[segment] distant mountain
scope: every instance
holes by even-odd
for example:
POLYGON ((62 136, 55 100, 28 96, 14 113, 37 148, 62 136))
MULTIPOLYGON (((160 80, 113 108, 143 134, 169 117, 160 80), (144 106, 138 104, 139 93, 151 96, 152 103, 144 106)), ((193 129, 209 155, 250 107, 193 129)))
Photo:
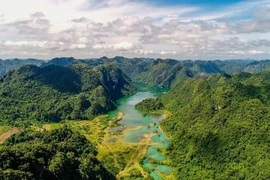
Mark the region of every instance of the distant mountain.
POLYGON ((102 114, 114 109, 116 100, 124 96, 134 92, 135 88, 130 83, 130 79, 118 68, 114 64, 109 64, 93 68, 83 64, 80 64, 67 67, 52 65, 42 68, 32 65, 26 65, 17 70, 8 72, 0 78, 0 124, 14 124, 29 121, 58 121, 66 119, 90 119, 99 114, 102 114))
POLYGON ((256 73, 268 70, 270 70, 270 60, 264 60, 260 61, 256 61, 249 64, 245 66, 243 71, 245 72, 256 73))
POLYGON ((79 63, 74 59, 76 58, 70 57, 62 57, 60 58, 56 58, 52 59, 48 62, 43 64, 43 66, 55 65, 62 66, 66 66, 74 64, 75 64, 79 63))
POLYGON ((183 67, 179 61, 175 60, 160 60, 162 59, 150 60, 150 59, 146 61, 141 59, 136 58, 132 59, 128 59, 123 57, 114 57, 116 58, 109 59, 103 58, 97 61, 110 62, 115 63, 134 81, 138 82, 142 82, 150 85, 154 85, 162 87, 169 87, 180 79, 185 79, 193 76, 193 74, 187 69, 183 67))
POLYGON ((67 58, 63 57, 61 58, 57 58, 53 59, 42 66, 47 66, 53 64, 55 65, 66 66, 74 64, 83 64, 87 65, 91 67, 95 67, 104 64, 110 63, 114 63, 134 81, 141 82, 152 85, 156 85, 162 87, 170 87, 173 82, 176 81, 177 77, 186 78, 192 76, 190 72, 182 66, 179 61, 173 60, 160 60, 162 59, 153 60, 155 59, 135 58, 132 59, 121 57, 110 58, 104 57, 97 59, 91 59, 77 60, 73 58, 67 58))
POLYGON ((208 74, 219 73, 226 73, 231 74, 243 71, 245 67, 251 63, 256 62, 253 60, 222 60, 224 61, 219 60, 207 61, 198 60, 194 61, 189 60, 187 61, 181 61, 181 62, 185 67, 189 68, 197 74, 204 73, 210 75, 208 74))
POLYGON ((224 71, 223 71, 217 66, 216 62, 212 61, 203 61, 197 60, 199 61, 183 61, 180 63, 184 64, 182 65, 190 69, 193 73, 199 76, 206 76, 210 74, 217 73, 224 73, 224 71))
POLYGON ((73 65, 76 64, 86 64, 92 67, 93 67, 111 62, 107 57, 105 57, 97 59, 76 59, 72 57, 56 57, 58 58, 54 58, 47 62, 42 65, 42 67, 48 66, 50 65, 67 66, 73 65))
POLYGON ((229 74, 233 74, 238 72, 242 72, 247 65, 254 62, 254 60, 223 60, 225 61, 215 60, 217 61, 213 61, 220 70, 229 74))
POLYGON ((249 64, 255 62, 252 60, 230 60, 222 61, 218 60, 212 61, 207 61, 199 60, 193 61, 189 60, 181 61, 171 59, 167 59, 163 60, 162 59, 140 58, 128 58, 117 56, 118 57, 111 58, 103 57, 95 59, 76 59, 69 57, 55 58, 48 62, 43 65, 44 66, 53 64, 62 66, 66 66, 74 64, 86 64, 93 67, 108 63, 114 63, 130 77, 133 81, 142 82, 147 84, 154 85, 162 87, 170 87, 179 82, 188 78, 195 77, 206 77, 214 73, 227 73, 231 74, 243 71, 245 67, 249 64))
MULTIPOLYGON (((103 64, 110 63, 114 63, 123 71, 134 81, 143 82, 152 85, 163 87, 170 87, 179 82, 188 78, 195 77, 206 77, 211 74, 218 73, 224 73, 233 74, 239 72, 261 72, 270 69, 270 60, 261 61, 247 60, 225 60, 223 61, 219 60, 207 61, 199 60, 193 61, 189 60, 179 61, 170 59, 160 60, 162 59, 140 58, 128 58, 117 56, 118 57, 110 58, 104 57, 92 59, 76 59, 72 57, 61 57, 55 58, 47 62, 38 65, 43 67, 51 65, 68 66, 76 64, 85 64, 91 67, 95 67, 103 64)), ((14 64, 13 68, 2 68, 2 73, 6 72, 7 70, 19 68, 23 65, 21 61, 16 65, 15 61, 11 63, 14 64)), ((37 65, 35 61, 24 61, 25 63, 37 65)))
POLYGON ((7 72, 11 70, 17 69, 25 65, 32 65, 41 66, 44 62, 45 61, 34 59, 13 59, 1 60, 0 58, 0 75, 2 75, 7 72))

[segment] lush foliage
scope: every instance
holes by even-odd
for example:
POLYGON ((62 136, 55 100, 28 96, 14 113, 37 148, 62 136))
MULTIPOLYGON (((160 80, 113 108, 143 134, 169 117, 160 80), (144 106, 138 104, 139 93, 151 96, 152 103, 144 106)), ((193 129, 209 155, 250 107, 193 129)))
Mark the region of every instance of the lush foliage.
POLYGON ((78 133, 73 131, 66 127, 60 129, 56 130, 40 132, 28 130, 12 136, 5 141, 4 145, 0 145, 0 179, 64 179, 74 179, 78 180, 83 179, 115 179, 103 166, 96 157, 97 153, 96 148, 83 136, 78 133))
MULTIPOLYGON (((269 68, 269 60, 259 62, 235 60, 229 61, 184 61, 153 59, 129 59, 121 57, 109 58, 104 57, 99 59, 93 59, 77 60, 73 58, 56 58, 45 64, 40 68, 33 66, 25 66, 17 70, 8 72, 0 78, 0 124, 20 126, 30 124, 37 121, 53 121, 57 122, 64 119, 90 119, 99 114, 105 113, 115 108, 115 101, 123 96, 134 92, 134 88, 130 83, 129 76, 132 80, 162 87, 174 87, 169 92, 158 99, 147 99, 135 106, 145 114, 162 108, 169 110, 172 114, 162 122, 162 127, 172 138, 167 154, 173 167, 176 179, 270 179, 270 136, 269 131, 270 119, 270 72, 263 72, 258 74, 242 73, 231 74, 242 71, 253 72, 260 72, 269 68), (230 74, 211 74, 226 72, 230 74)), ((102 158, 103 166, 96 158, 96 149, 83 137, 67 128, 50 132, 42 132, 25 131, 8 139, 3 146, 0 146, 0 179, 43 179, 107 179, 112 177, 125 167, 125 162, 120 161, 115 164, 115 159, 125 159, 128 151, 115 157, 113 153, 102 158)), ((104 126, 99 133, 97 141, 104 136, 104 126)), ((139 179, 138 173, 134 170, 132 178, 139 179)))
POLYGON ((141 112, 145 115, 150 112, 157 110, 161 110, 159 109, 163 108, 163 104, 159 101, 155 100, 157 99, 151 98, 147 98, 149 99, 146 99, 139 103, 135 105, 135 108, 141 111, 143 111, 141 112))
POLYGON ((269 90, 270 86, 270 72, 264 72, 259 74, 239 73, 232 76, 224 74, 222 75, 211 75, 207 78, 191 79, 185 81, 179 84, 169 92, 163 96, 160 100, 168 110, 174 113, 162 122, 163 129, 172 136, 172 141, 167 151, 167 156, 171 159, 176 179, 270 179, 270 136, 269 132, 270 122, 270 94, 269 90))
POLYGON ((9 124, 17 126, 21 124, 25 125, 27 121, 53 121, 57 122, 64 119, 90 119, 99 114, 105 113, 115 108, 115 101, 120 98, 128 94, 133 93, 135 89, 130 83, 130 79, 119 69, 114 65, 109 64, 92 68, 86 65, 80 64, 69 67, 64 67, 52 65, 41 68, 31 65, 25 66, 15 71, 8 72, 0 78, 0 124, 9 124))

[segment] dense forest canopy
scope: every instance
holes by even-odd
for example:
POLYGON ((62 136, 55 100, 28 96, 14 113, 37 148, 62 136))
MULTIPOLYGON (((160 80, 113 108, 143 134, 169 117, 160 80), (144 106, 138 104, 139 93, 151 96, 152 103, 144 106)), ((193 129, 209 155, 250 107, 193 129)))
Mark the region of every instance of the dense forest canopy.
POLYGON ((182 82, 177 85, 170 91, 159 99, 157 101, 173 114, 162 122, 163 129, 171 135, 172 141, 167 151, 167 156, 171 159, 176 179, 270 179, 270 136, 269 132, 270 124, 269 117, 270 119, 270 72, 263 72, 258 74, 242 73, 238 73, 234 75, 220 74, 211 75, 207 78, 190 79, 182 82))
POLYGON ((101 162, 96 158, 97 150, 85 137, 77 132, 73 132, 70 128, 65 127, 57 130, 39 132, 37 131, 27 130, 13 136, 6 140, 4 144, 0 146, 0 179, 9 179, 13 180, 18 179, 24 180, 33 179, 48 179, 53 180, 60 179, 81 180, 94 179, 111 180, 115 179, 103 166, 101 162))

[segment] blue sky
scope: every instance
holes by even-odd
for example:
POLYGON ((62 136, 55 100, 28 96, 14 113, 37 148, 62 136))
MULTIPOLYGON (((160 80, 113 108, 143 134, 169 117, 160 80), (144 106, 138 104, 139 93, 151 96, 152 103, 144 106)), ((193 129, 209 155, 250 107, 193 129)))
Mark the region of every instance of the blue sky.
POLYGON ((147 57, 185 59, 244 59, 248 58, 259 59, 269 58, 270 52, 270 0, 247 0, 243 1, 229 0, 206 1, 192 0, 187 1, 183 0, 161 0, 157 1, 125 0, 28 0, 21 1, 15 0, 0 0, 0 58, 4 59, 14 57, 48 59, 61 56, 73 56, 77 58, 88 58, 106 56, 147 57), (26 7, 25 4, 32 4, 26 7))

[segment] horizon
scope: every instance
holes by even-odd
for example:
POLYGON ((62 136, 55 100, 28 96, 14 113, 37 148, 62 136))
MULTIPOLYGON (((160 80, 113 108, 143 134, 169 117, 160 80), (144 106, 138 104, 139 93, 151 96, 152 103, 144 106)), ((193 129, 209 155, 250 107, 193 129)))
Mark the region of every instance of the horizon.
POLYGON ((248 58, 244 59, 235 58, 229 59, 215 59, 211 60, 203 59, 180 59, 166 58, 162 58, 144 57, 135 57, 127 58, 129 57, 119 56, 109 57, 105 56, 94 58, 78 58, 70 56, 71 57, 65 56, 67 57, 62 56, 64 57, 55 57, 48 59, 31 58, 31 57, 22 58, 12 57, 14 58, 1 59, 1 57, 0 56, 0 60, 4 61, 9 60, 16 60, 14 59, 21 60, 34 60, 47 61, 51 61, 51 60, 59 58, 59 59, 64 58, 72 58, 76 60, 91 60, 105 58, 112 59, 117 58, 134 59, 143 59, 160 60, 168 60, 185 61, 265 61, 270 60, 269 58, 263 59, 252 59, 248 58))
POLYGON ((16 58, 23 59, 29 58, 50 60, 55 57, 67 57, 71 56, 80 59, 107 57, 123 56, 129 58, 141 57, 145 58, 187 60, 220 60, 243 59, 267 60, 270 55, 270 2, 266 0, 231 0, 224 2, 220 0, 214 1, 207 0, 203 2, 196 0, 187 1, 183 0, 158 0, 154 2, 148 0, 144 1, 138 0, 109 0, 105 1, 87 0, 42 0, 38 1, 32 0, 19 1, 13 0, 8 1, 0 0, 0 57, 4 59, 16 58), (25 4, 32 5, 24 8, 25 4))

